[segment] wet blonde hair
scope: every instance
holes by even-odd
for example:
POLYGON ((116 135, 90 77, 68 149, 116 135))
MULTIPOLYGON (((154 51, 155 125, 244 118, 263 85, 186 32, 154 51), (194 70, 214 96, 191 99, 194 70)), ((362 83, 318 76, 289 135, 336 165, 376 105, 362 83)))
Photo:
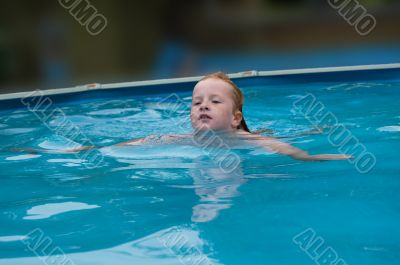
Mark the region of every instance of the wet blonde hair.
POLYGON ((234 107, 233 112, 240 111, 242 114, 242 119, 240 125, 236 128, 238 129, 242 129, 248 132, 250 132, 250 131, 245 121, 242 109, 243 107, 244 101, 244 97, 242 92, 238 86, 224 73, 222 72, 217 72, 205 76, 199 80, 199 82, 208 79, 213 78, 221 80, 229 84, 232 88, 232 98, 234 103, 234 107))

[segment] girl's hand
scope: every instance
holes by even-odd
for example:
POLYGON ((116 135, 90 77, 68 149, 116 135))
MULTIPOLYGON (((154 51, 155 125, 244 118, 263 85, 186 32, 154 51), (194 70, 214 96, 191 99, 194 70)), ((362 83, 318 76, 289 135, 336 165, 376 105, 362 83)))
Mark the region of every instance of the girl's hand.
POLYGON ((9 149, 10 152, 26 152, 30 154, 37 154, 41 152, 42 150, 31 148, 20 148, 14 147, 9 149))
POLYGON ((322 154, 320 155, 313 155, 311 156, 311 160, 318 160, 322 161, 335 160, 345 160, 353 158, 353 156, 344 154, 322 154))

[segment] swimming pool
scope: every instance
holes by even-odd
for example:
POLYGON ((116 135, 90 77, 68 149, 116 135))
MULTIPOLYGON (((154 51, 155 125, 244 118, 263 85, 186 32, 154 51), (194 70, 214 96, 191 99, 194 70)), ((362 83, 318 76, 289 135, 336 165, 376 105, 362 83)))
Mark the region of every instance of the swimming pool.
POLYGON ((106 85, 81 87, 56 95, 54 91, 30 94, 5 95, 1 101, 0 136, 0 264, 309 264, 400 264, 400 208, 398 155, 400 134, 400 117, 398 104, 400 97, 400 66, 353 69, 310 70, 262 73, 253 72, 234 76, 246 97, 244 113, 251 130, 269 129, 264 134, 272 134, 314 154, 353 152, 357 161, 303 162, 257 149, 227 150, 241 161, 232 170, 222 167, 218 157, 207 148, 196 146, 180 146, 104 147, 91 153, 85 152, 77 154, 17 152, 13 148, 28 147, 52 150, 90 143, 99 146, 109 146, 115 143, 152 134, 187 133, 191 131, 188 119, 191 91, 195 79, 119 84, 116 89, 106 85), (324 129, 323 133, 314 134, 316 128, 324 129), (42 95, 32 99, 26 95, 42 95))

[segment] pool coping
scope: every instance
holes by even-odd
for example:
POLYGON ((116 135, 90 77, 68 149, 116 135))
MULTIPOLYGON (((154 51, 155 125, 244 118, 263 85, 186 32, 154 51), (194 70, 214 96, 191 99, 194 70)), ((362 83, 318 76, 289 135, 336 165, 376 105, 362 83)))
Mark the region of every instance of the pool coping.
MULTIPOLYGON (((393 63, 391 64, 361 65, 355 66, 324 67, 316 68, 291 69, 283 70, 259 71, 254 70, 228 74, 229 77, 233 79, 240 79, 252 77, 269 77, 288 76, 310 74, 337 73, 341 72, 375 70, 396 69, 400 69, 400 63, 393 63)), ((137 81, 105 84, 96 83, 74 86, 76 87, 61 88, 41 90, 40 95, 43 96, 47 96, 65 94, 99 90, 107 90, 128 87, 138 87, 171 84, 195 82, 202 78, 204 76, 195 76, 191 77, 174 78, 164 79, 160 79, 141 81, 137 81)), ((12 93, 0 94, 0 101, 18 99, 34 96, 37 91, 33 91, 12 93)))

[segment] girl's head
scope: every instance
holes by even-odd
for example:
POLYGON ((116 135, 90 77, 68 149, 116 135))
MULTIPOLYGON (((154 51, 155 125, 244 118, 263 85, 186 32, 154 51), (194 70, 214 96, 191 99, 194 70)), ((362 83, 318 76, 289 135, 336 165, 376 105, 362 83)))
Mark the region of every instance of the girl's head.
POLYGON ((230 80, 228 76, 221 72, 218 72, 204 77, 198 82, 194 88, 192 97, 191 120, 193 128, 199 130, 206 129, 220 131, 229 131, 241 129, 249 132, 249 130, 244 119, 242 111, 244 100, 241 90, 230 80))

